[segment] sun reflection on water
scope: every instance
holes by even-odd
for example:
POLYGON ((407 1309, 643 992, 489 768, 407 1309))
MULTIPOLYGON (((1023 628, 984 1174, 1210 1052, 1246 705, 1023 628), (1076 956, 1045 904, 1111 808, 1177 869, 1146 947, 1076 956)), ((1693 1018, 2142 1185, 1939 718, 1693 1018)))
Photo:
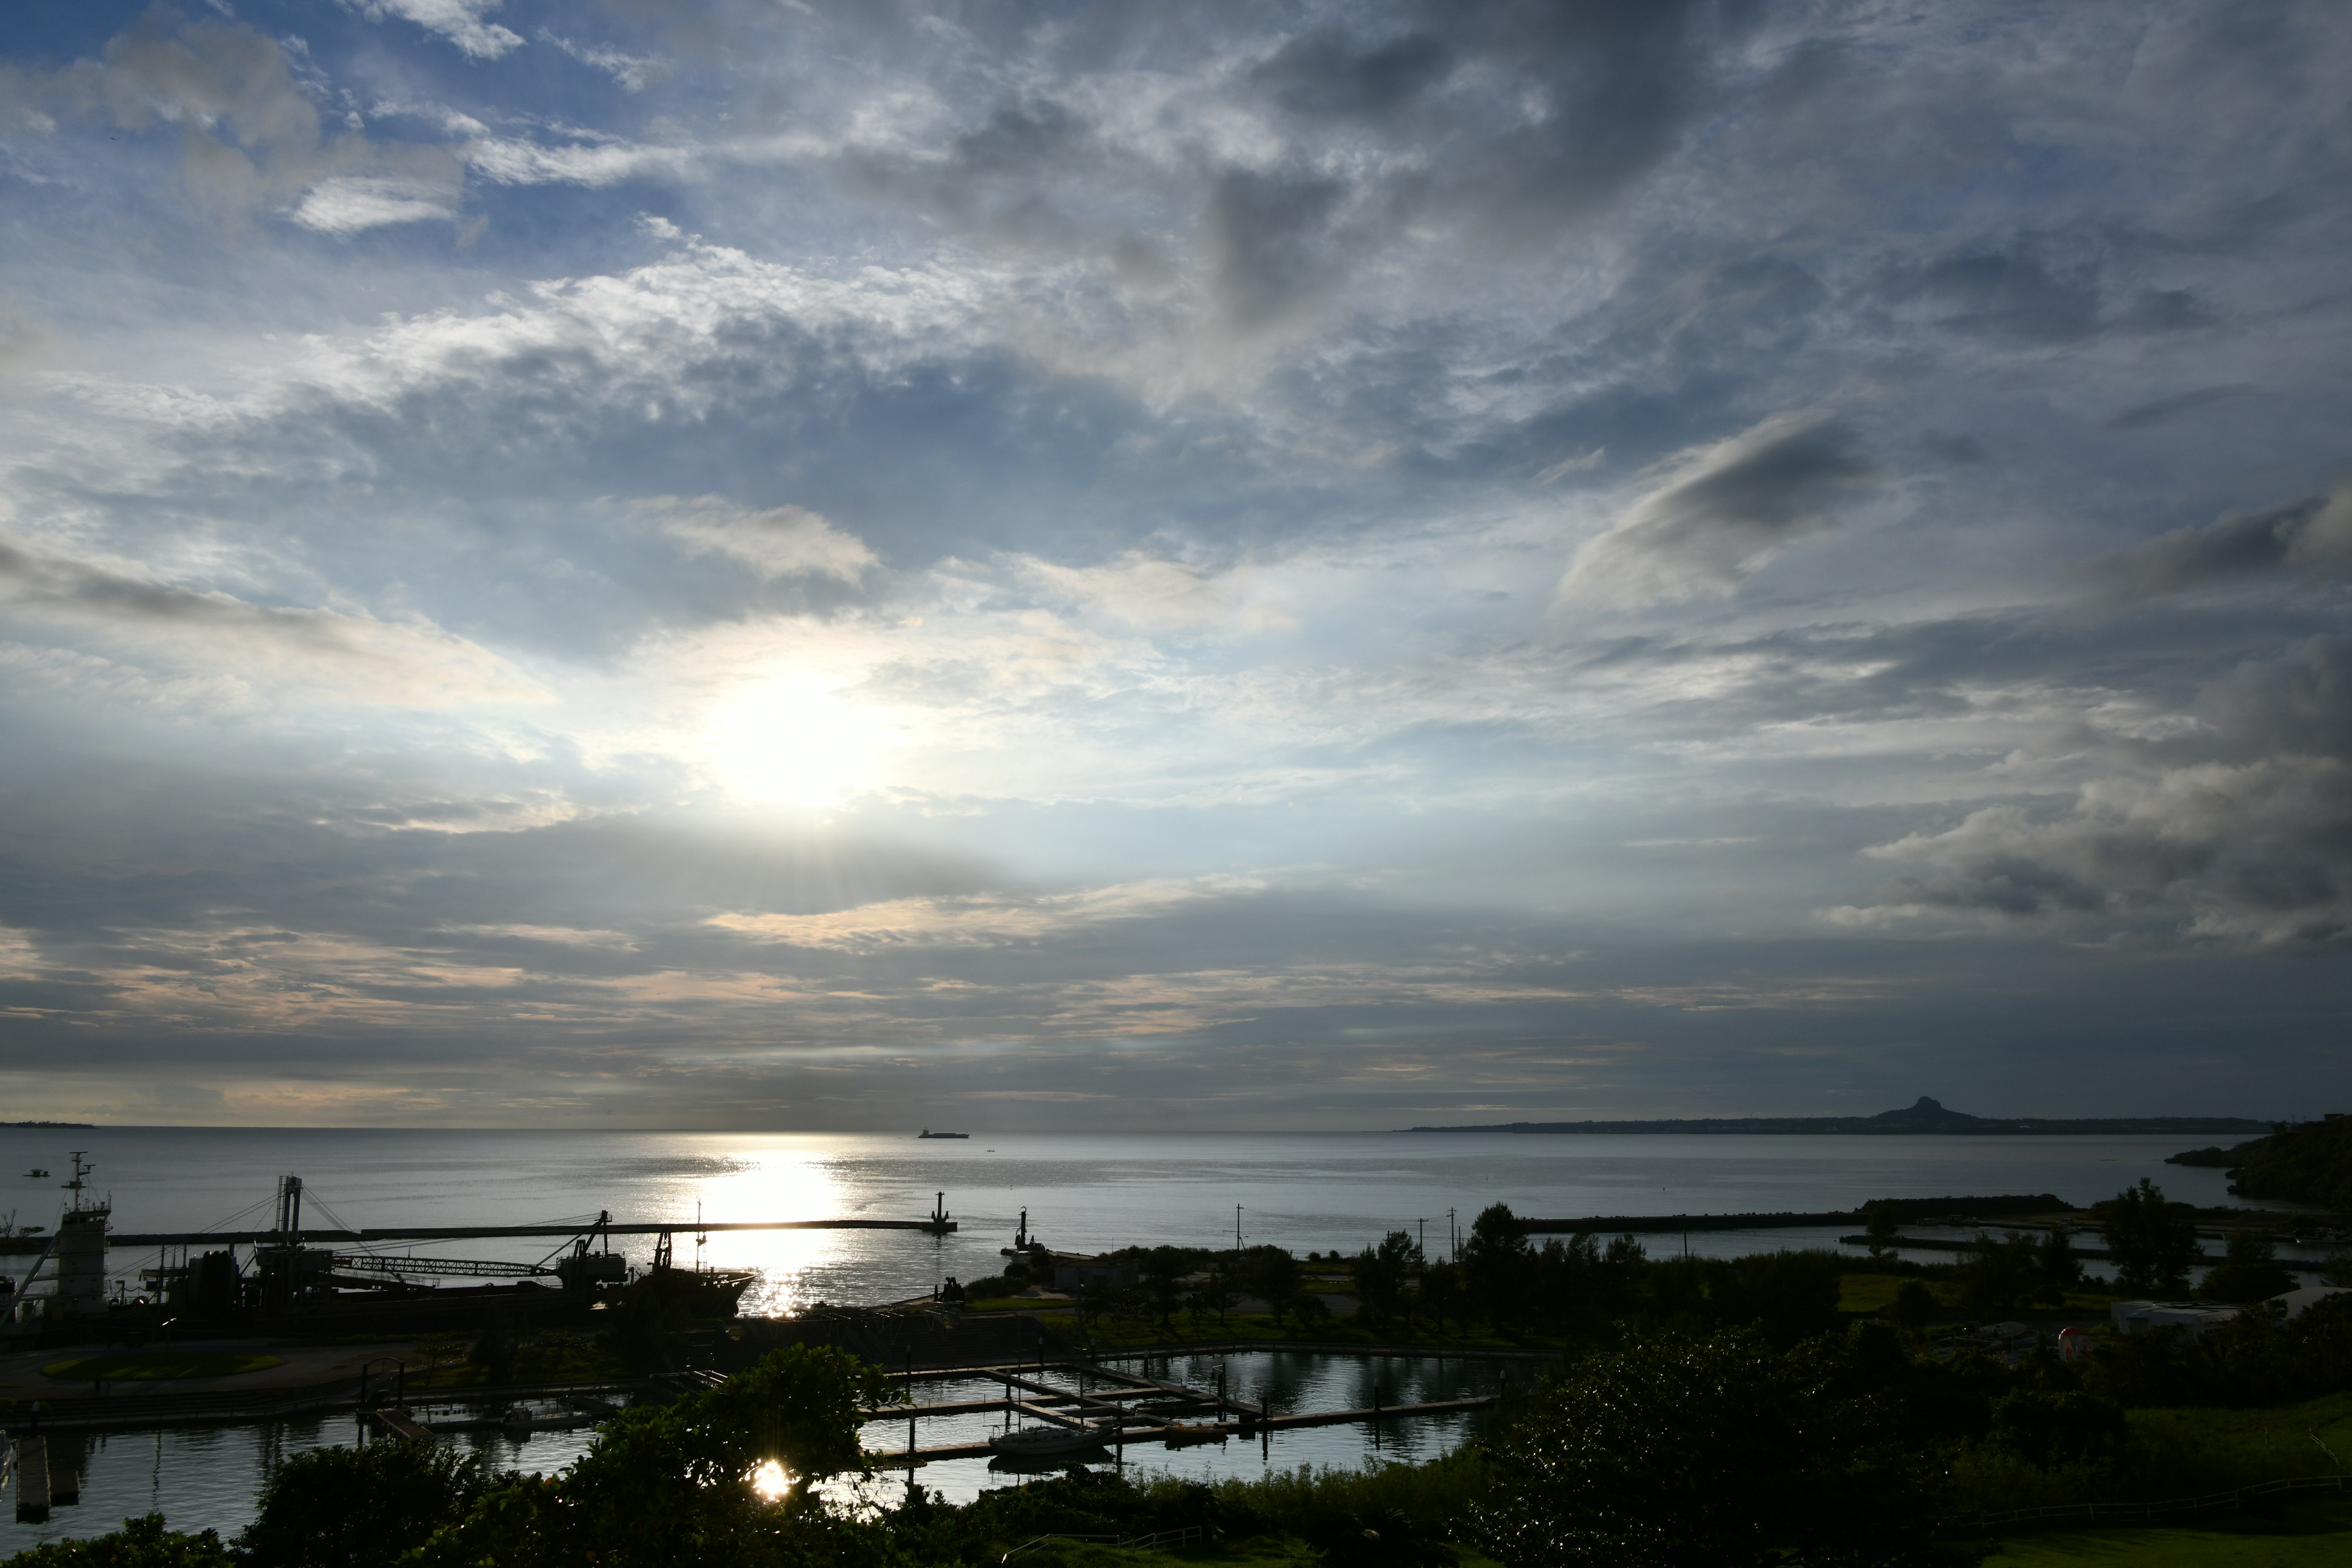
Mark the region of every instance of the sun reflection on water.
MULTIPOLYGON (((855 1202, 835 1172, 832 1154, 814 1141, 786 1135, 751 1135, 733 1143, 723 1157, 708 1162, 679 1183, 668 1203, 676 1213, 698 1213, 709 1223, 814 1220, 846 1217, 855 1202)), ((746 1316, 787 1313, 812 1304, 823 1293, 813 1279, 843 1260, 859 1233, 816 1230, 709 1232, 707 1245, 694 1250, 698 1260, 712 1268, 756 1269, 761 1278, 742 1299, 740 1310, 746 1316)), ((681 1262, 691 1238, 680 1236, 681 1262)))

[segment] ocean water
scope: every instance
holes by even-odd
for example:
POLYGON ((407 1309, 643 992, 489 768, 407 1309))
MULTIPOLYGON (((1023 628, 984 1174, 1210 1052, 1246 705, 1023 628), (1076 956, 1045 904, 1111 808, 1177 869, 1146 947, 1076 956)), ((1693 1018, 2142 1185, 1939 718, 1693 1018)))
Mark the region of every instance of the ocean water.
MULTIPOLYGON (((1525 1216, 1835 1210, 1874 1197, 2053 1193, 2074 1205, 2093 1203, 2148 1174, 2176 1198, 2228 1204, 2221 1173, 2167 1166, 2163 1157, 2198 1140, 2154 1138, 1919 1138, 1444 1134, 1166 1135, 1004 1134, 947 1142, 884 1135, 105 1129, 84 1131, 0 1129, 0 1215, 53 1226, 70 1150, 85 1150, 120 1230, 174 1230, 266 1225, 279 1174, 304 1176, 310 1216, 353 1226, 584 1222, 604 1208, 621 1221, 677 1222, 688 1255, 695 1219, 919 1218, 940 1194, 963 1228, 941 1239, 910 1232, 715 1233, 700 1254, 709 1264, 760 1270, 746 1312, 778 1312, 819 1300, 867 1304, 928 1294, 942 1278, 992 1274, 1025 1206, 1033 1230, 1055 1248, 1092 1251, 1132 1244, 1232 1245, 1274 1243, 1299 1251, 1356 1250, 1392 1228, 1423 1234, 1433 1258, 1486 1205, 1502 1201, 1525 1216)), ((159 1507, 180 1528, 240 1529, 268 1468, 289 1451, 354 1439, 349 1418, 92 1438, 82 1504, 41 1527, 18 1526, 0 1509, 0 1554, 42 1540, 100 1532, 126 1515, 159 1507)), ((1475 1428, 1463 1417, 1276 1433, 1265 1443, 1129 1451, 1127 1464, 1201 1478, 1433 1457, 1475 1428)), ((1389 1404, 1475 1387, 1492 1367, 1271 1355, 1231 1358, 1234 1391, 1289 1409, 1362 1406, 1377 1384, 1389 1404)), ((1723 1256, 1834 1242, 1835 1231, 1765 1231, 1645 1237, 1649 1248, 1723 1256)), ((577 1456, 588 1432, 466 1436, 504 1467, 552 1470, 577 1456)), ((919 1483, 957 1499, 1015 1479, 977 1459, 925 1467, 919 1483)), ((534 1258, 558 1242, 420 1246, 439 1255, 534 1258)), ((1163 1374, 1206 1385, 1214 1367, 1178 1356, 1163 1374)), ((925 1425, 924 1447, 965 1436, 945 1417, 925 1425)), ((123 1250, 112 1261, 127 1284, 151 1258, 123 1250)), ((869 1427, 870 1446, 902 1446, 903 1425, 869 1427)), ((960 1397, 944 1384, 923 1384, 926 1401, 960 1397)), ((650 1237, 625 1240, 642 1261, 650 1237)))
MULTIPOLYGON (((2221 1172, 2164 1165, 2164 1157, 2199 1140, 2139 1137, 2067 1138, 1425 1134, 1002 1134, 924 1142, 910 1135, 110 1129, 86 1131, 0 1129, 0 1215, 53 1226, 69 1150, 87 1149, 120 1231, 160 1231, 267 1225, 278 1176, 301 1174, 312 1219, 352 1225, 587 1223, 602 1209, 629 1223, 922 1217, 940 1193, 961 1230, 942 1239, 908 1232, 715 1232, 699 1256, 712 1266, 759 1269, 745 1311, 775 1313, 816 1301, 871 1303, 926 1295, 944 1278, 992 1274, 1025 1206, 1033 1231, 1058 1249, 1092 1251, 1133 1244, 1233 1245, 1237 1223, 1244 1243, 1352 1252, 1393 1228, 1425 1236, 1433 1258, 1486 1205, 1502 1201, 1526 1216, 1832 1210, 1876 1197, 2053 1193, 2075 1205, 2103 1199, 2146 1174, 2179 1199, 2229 1204, 2221 1172)), ((1701 1232, 1687 1238, 1692 1252, 1725 1257, 1780 1247, 1834 1244, 1835 1231, 1701 1232)), ((531 1260, 560 1245, 553 1239, 420 1245, 418 1252, 531 1260)), ((112 1261, 127 1282, 152 1258, 117 1249, 112 1261)), ((1651 1237, 1653 1252, 1684 1246, 1683 1237, 1651 1237)), ((652 1237, 623 1242, 642 1262, 652 1237)))

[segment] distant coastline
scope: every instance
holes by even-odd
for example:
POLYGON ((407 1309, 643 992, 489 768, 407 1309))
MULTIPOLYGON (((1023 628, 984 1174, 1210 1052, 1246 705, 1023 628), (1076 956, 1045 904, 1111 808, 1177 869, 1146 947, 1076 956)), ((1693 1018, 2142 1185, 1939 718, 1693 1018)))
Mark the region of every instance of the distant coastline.
POLYGON ((95 1130, 97 1124, 70 1121, 0 1121, 0 1129, 95 1130))
POLYGON ((1924 1095, 1911 1106, 1870 1116, 1714 1118, 1542 1122, 1412 1127, 1411 1132, 1487 1132, 1526 1134, 1674 1134, 2011 1135, 2269 1133, 2273 1123, 2252 1119, 2221 1117, 2053 1118, 1986 1118, 1950 1110, 1924 1095))

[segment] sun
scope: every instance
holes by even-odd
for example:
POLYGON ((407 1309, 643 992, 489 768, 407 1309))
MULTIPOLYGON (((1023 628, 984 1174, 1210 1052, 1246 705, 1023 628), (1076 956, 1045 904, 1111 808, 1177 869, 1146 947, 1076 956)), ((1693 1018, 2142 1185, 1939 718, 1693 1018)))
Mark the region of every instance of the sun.
POLYGON ((784 1497, 790 1489, 792 1479, 790 1473, 776 1460, 770 1458, 751 1472, 751 1482, 755 1492, 762 1500, 774 1501, 784 1497))
POLYGON ((839 689, 812 673, 793 672, 764 679, 741 689, 715 706, 706 724, 714 771, 728 791, 745 800, 801 806, 827 806, 868 785, 880 730, 877 715, 840 697, 839 689))

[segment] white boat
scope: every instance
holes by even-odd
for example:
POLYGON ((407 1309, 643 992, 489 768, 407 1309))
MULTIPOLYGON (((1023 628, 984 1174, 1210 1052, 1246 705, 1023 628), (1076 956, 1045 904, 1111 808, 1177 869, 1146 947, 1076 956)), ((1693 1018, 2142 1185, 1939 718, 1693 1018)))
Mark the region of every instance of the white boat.
POLYGON ((990 1436, 989 1446, 994 1453, 1013 1458, 1036 1458, 1077 1452, 1102 1447, 1109 1435, 1091 1427, 1065 1427, 1054 1426, 1034 1426, 990 1436))

